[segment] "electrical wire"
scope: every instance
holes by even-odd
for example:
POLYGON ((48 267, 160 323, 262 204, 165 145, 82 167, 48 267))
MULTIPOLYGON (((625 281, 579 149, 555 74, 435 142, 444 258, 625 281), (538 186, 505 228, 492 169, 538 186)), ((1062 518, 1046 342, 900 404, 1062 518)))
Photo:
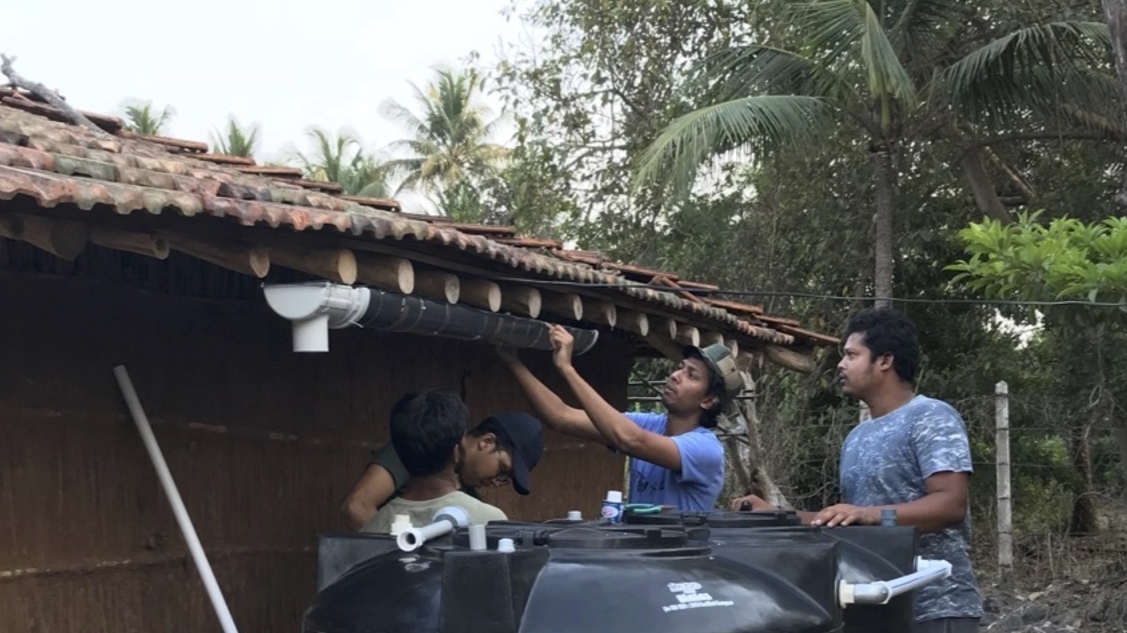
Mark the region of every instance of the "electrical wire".
MULTIPOLYGON (((695 295, 759 296, 844 301, 866 301, 880 299, 880 297, 861 297, 790 291, 711 289, 680 287, 675 288, 659 284, 643 284, 590 283, 566 280, 531 280, 527 278, 499 278, 495 281, 521 283, 533 281, 538 285, 582 288, 645 289, 671 293, 689 293, 695 295)), ((890 301, 896 303, 963 305, 1020 306, 1039 307, 1074 306, 1119 308, 1127 311, 1127 302, 1109 302, 1078 300, 1058 300, 1054 301, 1024 300, 929 298, 916 297, 912 298, 891 297, 890 301)))

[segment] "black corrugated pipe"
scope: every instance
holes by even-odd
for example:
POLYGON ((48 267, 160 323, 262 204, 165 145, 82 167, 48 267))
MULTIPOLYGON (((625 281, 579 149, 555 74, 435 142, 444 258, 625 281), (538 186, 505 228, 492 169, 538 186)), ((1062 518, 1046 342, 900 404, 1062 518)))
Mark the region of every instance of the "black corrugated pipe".
MULTIPOLYGON (((293 321, 294 352, 328 352, 328 329, 339 329, 355 325, 379 330, 427 335, 550 351, 547 323, 538 320, 487 311, 459 304, 447 304, 377 289, 359 288, 327 282, 312 282, 295 284, 263 285, 267 302, 276 313, 293 321)), ((589 351, 598 340, 598 330, 567 327, 575 338, 574 354, 579 355, 589 351)))

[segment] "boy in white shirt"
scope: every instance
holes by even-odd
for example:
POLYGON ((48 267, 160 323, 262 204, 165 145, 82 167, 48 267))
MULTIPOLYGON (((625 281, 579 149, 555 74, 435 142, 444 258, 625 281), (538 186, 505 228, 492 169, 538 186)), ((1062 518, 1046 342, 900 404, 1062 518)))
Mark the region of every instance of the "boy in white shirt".
POLYGON ((463 458, 461 441, 466 432, 469 418, 468 409, 456 394, 442 391, 429 391, 404 397, 393 408, 390 419, 391 441, 410 477, 400 496, 388 502, 360 530, 364 532, 389 533, 396 514, 407 514, 415 527, 429 524, 437 510, 452 505, 465 508, 472 524, 507 519, 506 515, 498 508, 474 498, 460 490, 461 484, 457 472, 463 458))

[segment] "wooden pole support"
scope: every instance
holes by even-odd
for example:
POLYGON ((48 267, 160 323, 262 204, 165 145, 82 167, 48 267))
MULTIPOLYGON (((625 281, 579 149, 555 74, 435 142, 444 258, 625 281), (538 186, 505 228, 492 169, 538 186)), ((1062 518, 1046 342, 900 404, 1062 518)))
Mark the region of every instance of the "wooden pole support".
POLYGON ((654 322, 653 333, 661 337, 672 340, 676 338, 678 329, 676 321, 670 318, 659 318, 654 322))
POLYGON ((531 287, 509 284, 501 285, 502 293, 502 309, 508 312, 535 318, 539 316, 542 306, 542 298, 539 291, 531 287))
POLYGON ((701 341, 700 333, 697 327, 685 324, 678 324, 677 333, 674 340, 685 345, 701 346, 701 341))
POLYGON ((700 333, 700 343, 702 347, 718 343, 723 345, 724 341, 723 335, 718 332, 712 331, 706 331, 700 333))
POLYGON ((497 283, 482 279, 462 279, 461 284, 461 301, 469 305, 495 312, 501 309, 502 302, 502 290, 497 283))
POLYGON ((548 312, 565 317, 569 319, 577 321, 582 320, 584 312, 583 301, 579 295, 570 293, 541 292, 542 300, 542 307, 548 312))
POLYGON ((648 317, 645 313, 631 311, 619 310, 617 313, 617 327, 641 336, 646 337, 650 332, 650 322, 648 317))
POLYGON ((588 301, 584 307, 584 316, 587 321, 611 327, 615 327, 617 322, 617 309, 614 303, 607 301, 588 301))
POLYGON ((86 223, 29 215, 17 216, 22 226, 22 239, 27 242, 60 258, 69 261, 74 260, 85 248, 88 238, 88 229, 86 223))
POLYGON ((733 357, 739 358, 741 352, 739 344, 736 338, 725 338, 723 342, 725 346, 727 346, 731 353, 733 357))
POLYGON ((409 260, 399 257, 370 254, 364 254, 357 258, 357 280, 361 283, 375 286, 382 289, 407 295, 414 293, 416 279, 413 265, 409 260))
POLYGON ((417 271, 415 275, 416 281, 416 291, 420 295, 427 298, 452 304, 458 303, 460 296, 460 279, 455 275, 444 271, 417 271))
POLYGON ((1004 380, 995 385, 996 443, 995 447, 996 461, 997 542, 999 573, 1003 586, 1012 585, 1013 565, 1012 485, 1011 478, 1009 408, 1008 385, 1004 380))
POLYGON ((816 362, 811 357, 781 346, 772 344, 764 345, 764 350, 767 360, 785 368, 802 373, 810 374, 816 369, 816 362))
POLYGON ((675 363, 677 363, 683 360, 682 347, 670 338, 664 336, 660 333, 652 332, 645 336, 646 341, 655 349, 662 353, 662 355, 675 363))
POLYGON ((198 239, 178 234, 165 233, 162 237, 172 249, 233 271, 263 279, 268 274, 270 266, 269 251, 264 247, 250 246, 234 240, 211 237, 198 239))
POLYGON ((272 261, 284 267, 308 273, 338 283, 351 285, 356 282, 358 274, 357 259, 351 250, 345 249, 294 249, 282 247, 271 247, 270 252, 272 261))
POLYGON ((92 243, 110 249, 135 253, 162 260, 168 257, 170 248, 166 240, 151 233, 127 231, 99 225, 95 225, 90 228, 89 238, 92 243))

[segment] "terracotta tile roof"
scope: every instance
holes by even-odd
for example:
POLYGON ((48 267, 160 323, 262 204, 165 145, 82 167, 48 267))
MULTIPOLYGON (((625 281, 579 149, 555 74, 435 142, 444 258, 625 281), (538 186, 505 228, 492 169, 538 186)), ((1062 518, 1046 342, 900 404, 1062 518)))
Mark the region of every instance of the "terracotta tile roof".
POLYGON ((63 117, 52 108, 0 90, 0 100, 15 107, 0 106, 0 201, 24 195, 44 209, 67 204, 88 211, 101 204, 121 214, 146 213, 156 216, 175 214, 188 217, 203 215, 232 218, 244 226, 265 225, 303 231, 333 230, 354 238, 376 240, 406 240, 404 248, 416 248, 411 242, 427 243, 512 267, 516 277, 607 285, 596 289, 613 301, 615 296, 625 296, 651 306, 659 314, 687 315, 713 323, 717 331, 736 331, 755 339, 783 345, 806 347, 836 343, 838 339, 798 328, 798 321, 767 316, 756 306, 698 298, 685 290, 716 288, 705 284, 682 281, 673 273, 609 261, 598 253, 568 250, 556 241, 516 236, 512 227, 459 224, 447 218, 401 214, 395 201, 339 195, 339 184, 304 180, 300 171, 291 168, 255 165, 251 160, 210 154, 205 144, 160 137, 142 137, 122 131, 119 119, 89 116, 97 125, 118 135, 94 133, 87 129, 55 121, 63 117), (654 289, 652 283, 669 290, 654 289))

